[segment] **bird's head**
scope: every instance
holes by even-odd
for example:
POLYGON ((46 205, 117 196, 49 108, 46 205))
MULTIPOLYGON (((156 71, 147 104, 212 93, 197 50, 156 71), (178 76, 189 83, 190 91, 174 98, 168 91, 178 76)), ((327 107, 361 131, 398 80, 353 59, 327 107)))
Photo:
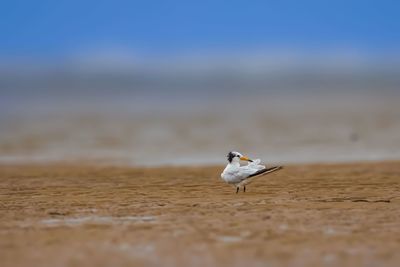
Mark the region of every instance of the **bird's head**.
POLYGON ((241 160, 252 162, 253 162, 252 160, 247 157, 243 156, 241 153, 234 151, 232 151, 228 153, 227 158, 229 163, 235 162, 239 162, 241 160))

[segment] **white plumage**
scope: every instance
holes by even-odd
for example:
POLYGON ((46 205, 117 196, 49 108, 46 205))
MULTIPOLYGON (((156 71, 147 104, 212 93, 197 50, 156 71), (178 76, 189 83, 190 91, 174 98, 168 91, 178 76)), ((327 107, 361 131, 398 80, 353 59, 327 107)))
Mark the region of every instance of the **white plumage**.
POLYGON ((251 182, 254 178, 260 175, 265 174, 281 169, 283 167, 279 166, 270 168, 266 168, 265 166, 260 164, 260 159, 252 160, 248 158, 243 156, 241 153, 233 151, 228 153, 228 163, 224 170, 221 174, 221 178, 227 183, 232 185, 236 187, 238 193, 239 189, 243 187, 243 191, 245 192, 246 188, 245 186, 251 182), (240 160, 248 161, 248 164, 243 166, 240 165, 240 160))

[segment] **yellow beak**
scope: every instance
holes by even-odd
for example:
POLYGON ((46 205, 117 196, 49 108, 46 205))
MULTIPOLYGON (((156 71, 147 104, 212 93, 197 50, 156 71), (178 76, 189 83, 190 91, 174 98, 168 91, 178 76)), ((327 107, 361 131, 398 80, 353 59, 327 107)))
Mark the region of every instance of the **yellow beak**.
POLYGON ((239 158, 241 159, 240 160, 246 161, 253 162, 252 160, 247 157, 243 156, 239 158))

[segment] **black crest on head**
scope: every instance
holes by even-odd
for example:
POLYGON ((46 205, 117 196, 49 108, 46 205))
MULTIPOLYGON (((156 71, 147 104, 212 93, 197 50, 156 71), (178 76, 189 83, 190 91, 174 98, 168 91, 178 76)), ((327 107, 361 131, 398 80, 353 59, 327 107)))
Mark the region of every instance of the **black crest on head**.
POLYGON ((233 159, 236 155, 232 152, 229 152, 227 156, 229 162, 231 163, 233 159))

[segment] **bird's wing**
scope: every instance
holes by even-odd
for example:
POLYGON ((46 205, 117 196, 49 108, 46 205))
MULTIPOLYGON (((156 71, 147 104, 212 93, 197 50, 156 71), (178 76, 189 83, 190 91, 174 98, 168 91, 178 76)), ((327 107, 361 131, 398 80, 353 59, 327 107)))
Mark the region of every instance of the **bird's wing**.
POLYGON ((262 169, 255 172, 248 177, 249 178, 264 174, 270 173, 281 169, 284 167, 280 166, 274 166, 276 167, 266 168, 262 169))
POLYGON ((257 164, 260 162, 259 160, 244 166, 241 166, 237 168, 231 168, 228 170, 224 170, 223 174, 222 175, 223 177, 227 182, 235 184, 240 183, 249 178, 252 178, 256 176, 266 174, 280 169, 282 167, 278 166, 278 167, 267 168, 263 165, 257 164))
POLYGON ((237 169, 237 173, 236 175, 238 178, 239 182, 240 182, 248 178, 253 176, 257 173, 264 170, 266 168, 255 168, 254 166, 248 165, 244 165, 246 166, 242 166, 237 169))
POLYGON ((277 166, 269 168, 256 169, 248 166, 243 166, 239 168, 239 172, 243 175, 238 175, 241 177, 241 181, 245 180, 246 179, 261 175, 264 175, 281 169, 283 167, 281 166, 277 166))
POLYGON ((223 176, 226 181, 230 183, 235 183, 233 184, 239 183, 244 180, 250 175, 256 171, 257 170, 253 171, 245 166, 242 167, 230 169, 226 171, 224 171, 223 176))

